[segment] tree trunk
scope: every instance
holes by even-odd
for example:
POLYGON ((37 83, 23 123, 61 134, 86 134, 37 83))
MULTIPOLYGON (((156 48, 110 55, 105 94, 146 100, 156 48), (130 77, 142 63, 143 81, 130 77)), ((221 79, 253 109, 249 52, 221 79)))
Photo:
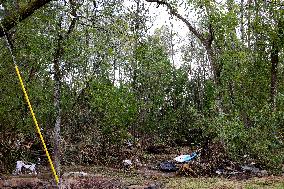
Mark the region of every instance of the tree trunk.
POLYGON ((54 154, 55 168, 58 176, 60 179, 60 171, 61 149, 61 114, 62 110, 61 105, 61 91, 62 73, 61 68, 60 61, 64 53, 63 44, 64 40, 67 40, 74 29, 78 18, 76 14, 76 5, 74 1, 70 0, 71 10, 71 14, 73 17, 69 26, 67 32, 64 36, 60 33, 62 25, 62 18, 61 16, 58 25, 59 29, 58 27, 59 32, 58 35, 57 46, 54 55, 53 65, 54 71, 54 83, 55 81, 54 90, 54 98, 55 118, 54 139, 54 154))
POLYGON ((241 24, 240 28, 241 36, 241 41, 244 42, 244 34, 245 36, 244 31, 244 0, 241 0, 241 5, 239 6, 241 6, 240 10, 241 14, 241 24))
POLYGON ((60 135, 61 119, 61 110, 62 112, 61 105, 61 78, 60 59, 63 53, 62 48, 62 44, 63 36, 59 34, 58 38, 57 47, 54 56, 53 64, 54 72, 54 83, 55 81, 54 90, 54 101, 55 115, 55 119, 54 138, 54 154, 55 168, 58 176, 60 177, 60 151, 61 151, 60 147, 61 139, 60 135))
POLYGON ((248 9, 247 13, 248 11, 247 20, 247 35, 248 49, 251 50, 251 10, 250 10, 252 6, 251 3, 252 5, 252 0, 248 0, 248 9))
POLYGON ((271 55, 271 78, 270 95, 271 107, 272 111, 275 111, 276 103, 277 84, 277 68, 279 61, 279 54, 278 43, 277 45, 275 41, 273 41, 271 55))
POLYGON ((280 18, 279 20, 278 18, 278 29, 276 39, 273 39, 272 43, 271 58, 271 80, 270 93, 271 107, 272 111, 275 111, 276 107, 276 103, 277 85, 277 67, 279 63, 279 53, 282 48, 283 48, 284 34, 283 36, 284 30, 284 20, 282 19, 280 19, 284 17, 281 14, 280 18))
POLYGON ((221 69, 216 63, 214 59, 214 53, 212 48, 211 45, 206 45, 206 49, 208 57, 211 67, 211 69, 213 73, 213 78, 215 85, 217 89, 216 88, 217 92, 218 90, 217 95, 215 100, 217 111, 220 114, 224 113, 223 112, 223 108, 222 101, 221 92, 219 91, 221 83, 220 79, 221 73, 221 69))

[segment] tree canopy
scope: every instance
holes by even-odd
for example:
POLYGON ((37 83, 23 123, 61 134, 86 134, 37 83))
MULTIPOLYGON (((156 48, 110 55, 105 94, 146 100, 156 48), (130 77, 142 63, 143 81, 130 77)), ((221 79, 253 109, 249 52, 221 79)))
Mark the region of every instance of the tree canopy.
POLYGON ((284 85, 283 81, 284 39, 284 6, 281 0, 270 1, 232 0, 217 1, 201 0, 176 1, 172 0, 86 0, 82 1, 72 0, 57 1, 43 0, 1 0, 0 20, 3 27, 0 28, 0 71, 1 75, 0 132, 0 171, 11 170, 11 163, 20 158, 35 160, 38 155, 39 144, 29 112, 15 75, 11 58, 4 37, 4 29, 11 44, 15 58, 20 68, 43 132, 55 157, 57 170, 60 170, 60 163, 67 164, 71 163, 86 164, 116 161, 124 155, 120 151, 127 140, 145 148, 150 145, 162 143, 171 146, 185 145, 204 148, 208 143, 217 143, 224 148, 229 157, 237 161, 244 161, 244 156, 253 158, 260 165, 276 172, 280 170, 284 159, 284 130, 283 123, 284 85), (186 25, 188 32, 185 38, 180 40, 181 46, 177 53, 174 49, 177 28, 165 25, 151 33, 150 26, 153 20, 153 14, 149 13, 149 6, 156 7, 157 12, 164 6, 170 16, 186 25), (25 149, 24 143, 33 142, 32 150, 25 149), (177 56, 182 56, 182 61, 175 64, 173 59, 177 56), (79 155, 74 151, 81 151, 79 155))

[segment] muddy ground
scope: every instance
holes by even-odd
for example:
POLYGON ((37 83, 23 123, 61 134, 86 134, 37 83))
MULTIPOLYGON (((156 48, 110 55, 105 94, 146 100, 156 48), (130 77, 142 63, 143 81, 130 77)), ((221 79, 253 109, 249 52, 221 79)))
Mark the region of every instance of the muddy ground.
MULTIPOLYGON (((244 179, 236 177, 229 178, 219 177, 206 177, 194 178, 186 176, 178 176, 175 172, 167 173, 156 170, 152 170, 148 168, 133 169, 129 170, 111 168, 101 167, 69 167, 71 166, 62 168, 64 169, 61 182, 61 189, 80 189, 84 188, 97 189, 176 189, 185 189, 187 188, 192 189, 199 188, 222 189, 236 188, 240 189, 267 188, 271 188, 284 189, 284 176, 277 176, 255 177, 246 178, 244 179), (83 172, 88 174, 86 175, 80 174, 83 172)), ((53 189, 58 188, 55 184, 52 175, 48 172, 48 168, 44 168, 46 169, 37 175, 16 175, 18 176, 9 175, 1 176, 0 183, 0 188, 9 189, 40 188, 38 189, 53 189)))
MULTIPOLYGON (((181 176, 180 170, 175 172, 162 172, 159 168, 158 164, 166 160, 171 160, 179 154, 185 154, 192 151, 189 149, 183 148, 177 151, 171 150, 172 153, 152 154, 142 153, 139 157, 140 161, 140 165, 130 167, 126 167, 119 163, 109 166, 61 166, 61 188, 64 189, 147 189, 228 189, 284 189, 284 174, 276 176, 270 174, 257 174, 243 173, 230 175, 205 173, 210 166, 201 166, 202 159, 196 160, 194 164, 189 165, 189 169, 184 169, 181 176)), ((9 189, 25 189, 23 188, 53 189, 58 188, 55 183, 49 167, 47 166, 39 166, 37 175, 26 174, 16 175, 0 175, 0 188, 9 189)), ((212 164, 214 166, 220 166, 220 162, 224 162, 223 156, 214 155, 209 157, 219 157, 222 161, 216 161, 216 158, 206 161, 202 165, 212 164)), ((232 162, 226 163, 228 173, 235 172, 237 166, 232 162)), ((185 164, 180 164, 179 168, 185 164)))

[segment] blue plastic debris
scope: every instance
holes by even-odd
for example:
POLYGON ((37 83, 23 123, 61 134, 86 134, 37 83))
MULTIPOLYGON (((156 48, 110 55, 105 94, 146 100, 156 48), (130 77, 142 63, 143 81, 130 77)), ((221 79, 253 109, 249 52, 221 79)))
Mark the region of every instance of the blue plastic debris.
POLYGON ((178 169, 174 163, 167 161, 160 163, 160 170, 166 172, 174 172, 178 170, 178 169))
POLYGON ((194 152, 190 155, 181 155, 173 159, 176 161, 181 163, 190 161, 196 157, 198 155, 194 152))

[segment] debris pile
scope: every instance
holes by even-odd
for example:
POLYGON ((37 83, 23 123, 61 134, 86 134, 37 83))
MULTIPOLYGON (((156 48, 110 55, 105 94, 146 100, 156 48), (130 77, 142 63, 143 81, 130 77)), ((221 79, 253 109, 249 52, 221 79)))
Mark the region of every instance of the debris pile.
MULTIPOLYGON (((261 169, 261 167, 256 165, 253 161, 248 162, 244 162, 244 164, 240 164, 229 159, 221 145, 214 143, 212 145, 208 145, 208 149, 197 150, 196 152, 192 152, 188 154, 183 154, 173 158, 173 161, 164 161, 159 164, 159 170, 165 172, 175 172, 179 175, 190 176, 192 177, 209 176, 236 177, 237 178, 248 178, 254 176, 262 177, 264 176, 268 176, 269 173, 265 170, 261 169)), ((248 156, 244 157, 248 159, 248 156)))
POLYGON ((36 164, 31 163, 27 163, 23 161, 17 161, 16 164, 16 168, 14 174, 18 175, 19 174, 26 173, 28 170, 29 174, 37 174, 36 169, 36 164))
POLYGON ((170 161, 166 161, 161 163, 160 163, 159 167, 161 171, 166 172, 174 172, 178 170, 178 169, 176 165, 176 164, 170 161))

